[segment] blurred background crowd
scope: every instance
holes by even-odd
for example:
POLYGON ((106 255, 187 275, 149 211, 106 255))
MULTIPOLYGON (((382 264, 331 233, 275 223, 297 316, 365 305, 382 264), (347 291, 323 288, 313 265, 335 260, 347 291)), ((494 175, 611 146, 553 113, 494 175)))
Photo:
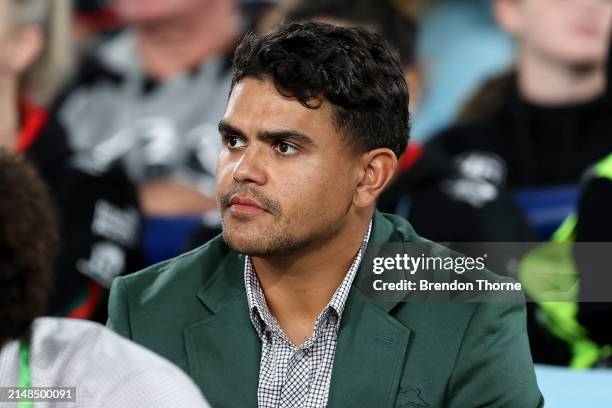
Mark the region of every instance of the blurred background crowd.
MULTIPOLYGON (((127 274, 202 244, 220 232, 214 189, 216 158, 220 143, 217 126, 227 104, 233 50, 248 30, 267 31, 287 20, 312 19, 345 26, 358 25, 378 33, 398 50, 410 91, 411 132, 409 148, 403 156, 396 180, 379 201, 379 209, 406 217, 422 237, 442 242, 612 242, 612 97, 610 93, 608 61, 612 31, 612 2, 608 0, 74 0, 0 0, 0 147, 27 156, 47 185, 60 221, 59 252, 45 314, 105 322, 108 289, 115 276, 127 274)), ((612 308, 606 303, 571 302, 552 307, 533 295, 528 324, 534 362, 581 368, 612 365, 612 308)), ((597 285, 597 273, 610 273, 604 269, 583 270, 571 254, 561 259, 572 264, 583 288, 597 285)), ((30 244, 6 233, 0 239, 3 257, 30 244)), ((26 208, 15 208, 0 217, 28 217, 26 208)), ((527 280, 517 269, 499 272, 527 280)))

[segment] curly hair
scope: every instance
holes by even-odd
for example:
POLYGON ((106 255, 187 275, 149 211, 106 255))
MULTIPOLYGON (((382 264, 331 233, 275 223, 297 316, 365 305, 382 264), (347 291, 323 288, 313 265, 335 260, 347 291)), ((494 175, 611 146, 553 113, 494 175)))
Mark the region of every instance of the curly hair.
POLYGON ((351 139, 353 147, 360 153, 383 147, 391 149, 399 158, 407 146, 409 135, 408 91, 397 52, 390 48, 380 36, 361 28, 343 28, 323 23, 303 21, 282 25, 268 33, 257 35, 253 33, 247 34, 235 52, 232 83, 232 88, 245 77, 272 80, 279 93, 296 99, 306 107, 316 109, 324 99, 331 103, 333 120, 336 128, 351 139))
POLYGON ((0 149, 0 348, 6 341, 27 335, 32 321, 45 311, 48 293, 52 282, 52 273, 57 252, 59 231, 56 216, 46 187, 39 177, 34 167, 21 156, 0 149))

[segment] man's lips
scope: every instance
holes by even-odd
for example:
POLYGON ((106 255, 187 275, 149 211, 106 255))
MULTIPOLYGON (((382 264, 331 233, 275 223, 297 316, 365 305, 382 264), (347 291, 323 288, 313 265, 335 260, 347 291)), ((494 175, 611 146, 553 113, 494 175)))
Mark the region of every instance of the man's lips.
POLYGON ((231 211, 243 213, 251 213, 253 214, 258 213, 265 212, 261 205, 260 205, 255 201, 247 197, 241 197, 234 195, 229 201, 229 207, 231 211))

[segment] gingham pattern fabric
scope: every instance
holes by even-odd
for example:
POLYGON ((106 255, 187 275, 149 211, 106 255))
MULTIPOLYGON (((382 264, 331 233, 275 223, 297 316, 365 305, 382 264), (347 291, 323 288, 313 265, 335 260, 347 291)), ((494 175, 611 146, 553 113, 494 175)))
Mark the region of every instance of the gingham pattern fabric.
POLYGON ((305 408, 326 407, 327 403, 340 320, 348 295, 370 235, 372 223, 371 221, 360 248, 342 282, 335 292, 327 306, 323 309, 316 321, 313 333, 303 344, 297 347, 289 340, 269 310, 259 281, 253 267, 250 257, 245 258, 245 284, 251 320, 262 342, 262 346, 258 390, 258 408, 292 408, 296 407, 305 408))
MULTIPOLYGON (((187 375, 167 360, 95 323, 86 321, 60 318, 40 317, 33 322, 30 346, 30 368, 33 387, 75 387, 76 402, 34 402, 34 408, 165 408, 169 407, 210 408, 197 387, 187 375)), ((0 387, 15 387, 19 385, 19 341, 10 341, 0 347, 0 387)), ((0 408, 17 408, 17 403, 0 402, 0 408)))

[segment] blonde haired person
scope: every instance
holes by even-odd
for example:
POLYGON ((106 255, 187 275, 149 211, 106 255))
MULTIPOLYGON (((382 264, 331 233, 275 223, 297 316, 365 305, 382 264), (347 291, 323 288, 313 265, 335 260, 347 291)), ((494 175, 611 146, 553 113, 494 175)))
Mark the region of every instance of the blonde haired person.
POLYGON ((608 114, 612 101, 606 70, 612 32, 612 2, 605 0, 495 0, 493 10, 500 26, 515 38, 517 47, 516 62, 512 74, 486 85, 467 106, 462 125, 443 132, 429 144, 453 156, 462 155, 460 165, 474 169, 474 163, 479 165, 480 175, 489 174, 498 182, 513 188, 523 188, 547 185, 576 183, 588 167, 604 157, 612 150, 612 140, 609 136, 612 125, 608 114), (479 155, 469 154, 479 150, 479 155))
POLYGON ((13 23, 20 26, 21 30, 35 30, 31 35, 38 37, 36 41, 35 50, 36 57, 28 68, 24 71, 22 79, 22 92, 40 104, 48 105, 59 88, 72 70, 74 59, 71 37, 71 22, 72 4, 71 0, 9 0, 13 3, 12 10, 13 23))
MULTIPOLYGON (((410 181, 403 180, 402 191, 413 193, 408 216, 425 236, 442 241, 456 240, 481 241, 491 239, 473 227, 485 209, 508 191, 577 184, 586 169, 612 152, 612 122, 609 113, 612 109, 612 94, 606 71, 612 33, 612 2, 605 0, 495 0, 492 4, 494 14, 500 26, 514 38, 516 43, 516 60, 511 73, 489 80, 467 103, 458 123, 434 137, 425 146, 424 159, 412 174, 429 174, 429 179, 419 176, 410 181), (476 221, 466 222, 469 213, 476 221)), ((524 232, 505 234, 500 232, 502 228, 493 228, 495 240, 514 241, 517 235, 526 236, 524 232)), ((494 214, 492 224, 505 219, 518 207, 507 210, 504 217, 494 214)), ((518 223, 505 224, 512 233, 518 223)), ((483 230, 491 231, 491 224, 484 223, 483 230)))
POLYGON ((60 211, 62 244, 56 265, 57 275, 47 310, 49 314, 102 321, 106 320, 105 305, 106 291, 115 276, 138 268, 139 213, 135 191, 120 168, 113 168, 94 174, 85 171, 75 163, 64 129, 57 121, 52 102, 70 75, 74 63, 70 36, 71 0, 0 0, 0 146, 26 155, 36 166, 50 190, 54 203, 60 211))
POLYGON ((69 74, 73 64, 73 56, 70 38, 70 22, 71 0, 5 0, 0 3, 0 105, 2 122, 6 124, 0 139, 0 146, 13 147, 18 132, 17 113, 18 106, 15 102, 20 98, 25 98, 41 106, 48 106, 61 85, 69 74))

